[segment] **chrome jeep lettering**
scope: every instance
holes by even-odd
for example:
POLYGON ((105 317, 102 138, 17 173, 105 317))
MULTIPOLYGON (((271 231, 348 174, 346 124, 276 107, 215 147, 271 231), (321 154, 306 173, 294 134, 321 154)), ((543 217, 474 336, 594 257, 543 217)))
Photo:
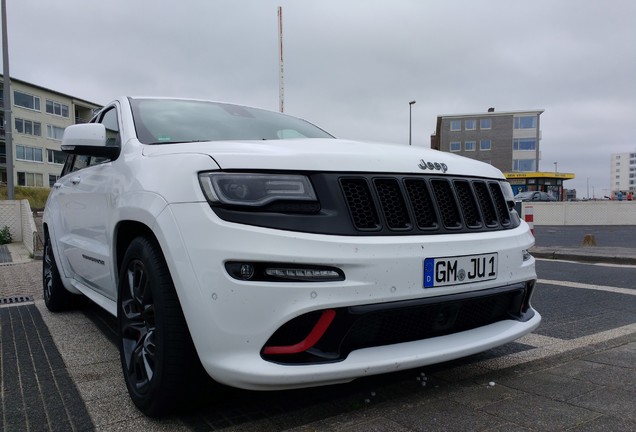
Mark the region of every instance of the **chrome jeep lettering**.
POLYGON ((444 163, 425 161, 422 158, 417 166, 423 170, 435 170, 440 171, 445 174, 448 170, 448 166, 444 163))

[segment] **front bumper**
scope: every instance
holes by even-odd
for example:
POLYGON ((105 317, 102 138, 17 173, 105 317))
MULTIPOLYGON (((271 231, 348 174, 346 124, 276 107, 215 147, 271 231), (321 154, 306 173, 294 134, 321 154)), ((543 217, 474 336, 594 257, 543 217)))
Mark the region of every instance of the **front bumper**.
POLYGON ((523 261, 523 250, 529 249, 534 241, 525 223, 513 230, 467 234, 388 237, 353 237, 298 233, 224 222, 217 218, 205 202, 170 205, 159 217, 155 229, 164 252, 199 356, 208 373, 219 382, 248 389, 279 389, 303 387, 349 381, 358 377, 441 362, 479 352, 519 338, 538 326, 541 318, 529 305, 523 318, 511 317, 453 333, 434 333, 423 339, 401 341, 367 347, 359 344, 333 361, 319 363, 282 361, 278 358, 263 358, 263 349, 275 333, 287 323, 302 315, 331 309, 340 310, 399 302, 434 302, 443 296, 461 296, 469 299, 472 293, 523 285, 536 279, 533 259, 523 261), (495 280, 435 288, 423 288, 422 264, 425 258, 480 254, 498 252, 498 276, 495 280), (275 262, 336 267, 344 272, 346 280, 334 282, 252 282, 233 279, 225 269, 225 262, 242 260, 253 262, 275 262))

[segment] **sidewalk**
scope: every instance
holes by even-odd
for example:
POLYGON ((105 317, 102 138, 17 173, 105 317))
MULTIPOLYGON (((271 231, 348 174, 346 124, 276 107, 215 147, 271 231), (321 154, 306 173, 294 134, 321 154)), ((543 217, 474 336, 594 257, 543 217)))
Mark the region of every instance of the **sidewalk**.
MULTIPOLYGON (((0 265, 0 299, 23 294, 34 300, 20 305, 0 307, 2 394, 0 422, 5 430, 180 430, 267 431, 271 430, 364 432, 369 431, 503 431, 514 430, 561 431, 636 431, 636 333, 627 334, 553 355, 514 363, 496 356, 483 361, 457 361, 426 368, 426 376, 420 369, 378 378, 382 384, 378 393, 366 391, 370 384, 283 393, 229 392, 229 399, 217 401, 196 419, 172 417, 158 421, 143 417, 130 402, 121 375, 117 350, 100 328, 82 312, 50 314, 43 304, 41 290, 41 261, 30 260, 18 246, 10 245, 11 257, 21 261, 0 265), (314 402, 310 394, 323 394, 314 402)), ((636 250, 623 251, 616 248, 571 248, 568 257, 596 261, 610 257, 636 257, 636 250)), ((552 248, 535 248, 534 255, 565 252, 552 248)), ((522 343, 545 338, 539 335, 529 335, 522 343)), ((551 350, 548 340, 543 351, 551 350)))

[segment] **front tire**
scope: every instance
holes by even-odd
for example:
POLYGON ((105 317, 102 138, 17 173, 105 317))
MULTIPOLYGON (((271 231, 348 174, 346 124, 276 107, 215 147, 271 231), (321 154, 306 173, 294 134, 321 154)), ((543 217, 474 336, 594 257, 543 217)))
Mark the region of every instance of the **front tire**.
POLYGON ((43 296, 46 307, 52 312, 59 312, 75 308, 81 306, 86 298, 82 295, 74 294, 68 291, 63 285, 57 266, 54 255, 53 248, 49 235, 46 233, 45 238, 43 262, 42 272, 43 286, 43 296))
POLYGON ((167 265, 159 247, 154 241, 140 236, 131 242, 124 256, 120 274, 118 292, 118 320, 120 356, 125 381, 131 398, 140 411, 149 416, 156 417, 167 414, 172 411, 187 398, 188 389, 199 364, 167 265))

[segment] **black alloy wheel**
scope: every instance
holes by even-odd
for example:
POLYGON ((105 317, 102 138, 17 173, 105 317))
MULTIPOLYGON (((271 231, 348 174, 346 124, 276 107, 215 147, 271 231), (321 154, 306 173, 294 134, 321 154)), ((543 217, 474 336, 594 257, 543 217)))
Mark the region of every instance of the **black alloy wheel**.
POLYGON ((82 305, 85 300, 83 295, 74 294, 66 290, 62 282, 56 262, 50 237, 47 232, 45 234, 44 252, 42 269, 43 291, 43 296, 46 307, 53 312, 58 312, 68 310, 82 305))
POLYGON ((152 292, 148 285, 146 269, 142 261, 133 259, 128 265, 126 271, 126 289, 121 292, 121 310, 122 315, 121 322, 122 354, 126 364, 127 381, 134 387, 136 393, 143 394, 149 392, 149 386, 155 372, 156 362, 156 352, 155 335, 156 331, 155 316, 155 307, 153 301, 152 292))
POLYGON ((137 407, 145 414, 154 417, 162 416, 182 408, 190 398, 196 375, 201 369, 165 259, 156 241, 143 237, 138 237, 131 242, 124 256, 119 278, 118 313, 119 345, 122 368, 129 395, 137 407))

